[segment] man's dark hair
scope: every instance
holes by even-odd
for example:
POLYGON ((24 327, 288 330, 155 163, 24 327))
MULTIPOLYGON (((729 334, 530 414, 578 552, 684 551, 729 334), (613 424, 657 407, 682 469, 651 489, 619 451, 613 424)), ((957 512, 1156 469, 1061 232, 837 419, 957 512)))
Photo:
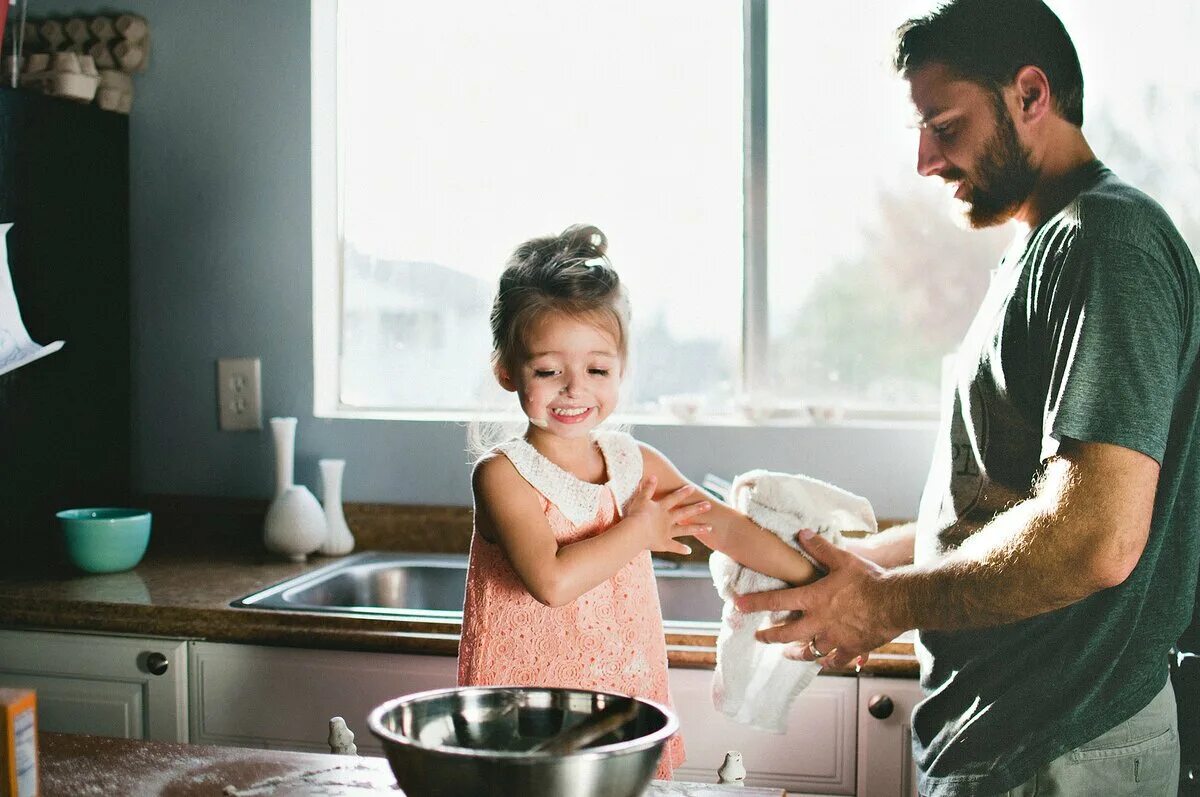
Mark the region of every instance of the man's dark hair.
POLYGON ((1062 117, 1079 128, 1083 122, 1083 78, 1076 50, 1060 19, 1042 0, 950 0, 925 16, 909 20, 898 29, 894 65, 900 75, 906 75, 930 63, 942 63, 959 77, 981 84, 997 93, 1012 82, 1020 68, 1029 65, 1038 66, 1047 75, 1054 107, 1062 117))

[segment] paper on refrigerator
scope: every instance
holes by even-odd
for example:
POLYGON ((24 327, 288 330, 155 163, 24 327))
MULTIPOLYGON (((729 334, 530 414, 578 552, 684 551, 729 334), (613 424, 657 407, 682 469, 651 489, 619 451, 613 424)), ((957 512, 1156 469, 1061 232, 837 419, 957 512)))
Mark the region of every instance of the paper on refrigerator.
POLYGON ((61 340, 42 346, 31 339, 22 320, 13 285, 8 261, 7 235, 13 224, 4 222, 0 227, 0 375, 27 364, 59 350, 64 344, 61 340))

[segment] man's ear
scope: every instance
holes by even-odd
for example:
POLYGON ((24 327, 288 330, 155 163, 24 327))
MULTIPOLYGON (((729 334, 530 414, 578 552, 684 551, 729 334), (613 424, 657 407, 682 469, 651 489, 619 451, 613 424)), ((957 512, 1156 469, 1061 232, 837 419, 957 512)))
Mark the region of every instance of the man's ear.
POLYGON ((505 390, 509 392, 516 392, 518 388, 512 379, 506 367, 498 363, 494 367, 494 374, 500 386, 505 390))
POLYGON ((1046 75, 1038 66, 1028 65, 1021 68, 1017 73, 1012 84, 1018 104, 1017 118, 1026 123, 1036 122, 1052 111, 1051 87, 1046 75))

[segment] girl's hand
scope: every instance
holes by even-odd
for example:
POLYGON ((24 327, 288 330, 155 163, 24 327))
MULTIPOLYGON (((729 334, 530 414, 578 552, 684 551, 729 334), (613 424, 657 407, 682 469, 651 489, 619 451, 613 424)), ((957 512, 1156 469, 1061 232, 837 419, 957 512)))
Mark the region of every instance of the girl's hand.
POLYGON ((658 480, 653 476, 646 476, 642 481, 626 509, 626 518, 645 524, 647 539, 646 547, 653 552, 691 553, 691 549, 675 539, 680 536, 710 532, 711 526, 691 523, 694 517, 711 509, 711 504, 704 500, 688 504, 682 503, 694 493, 694 486, 687 484, 655 501, 654 496, 658 480))

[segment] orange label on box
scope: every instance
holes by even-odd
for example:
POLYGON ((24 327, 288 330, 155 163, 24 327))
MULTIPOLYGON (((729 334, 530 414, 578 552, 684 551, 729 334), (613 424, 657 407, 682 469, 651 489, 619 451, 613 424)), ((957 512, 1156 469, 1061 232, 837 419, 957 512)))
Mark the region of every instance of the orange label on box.
POLYGON ((0 797, 36 797, 38 783, 36 717, 36 696, 34 691, 25 689, 0 689, 0 706, 2 727, 0 731, 0 797))

